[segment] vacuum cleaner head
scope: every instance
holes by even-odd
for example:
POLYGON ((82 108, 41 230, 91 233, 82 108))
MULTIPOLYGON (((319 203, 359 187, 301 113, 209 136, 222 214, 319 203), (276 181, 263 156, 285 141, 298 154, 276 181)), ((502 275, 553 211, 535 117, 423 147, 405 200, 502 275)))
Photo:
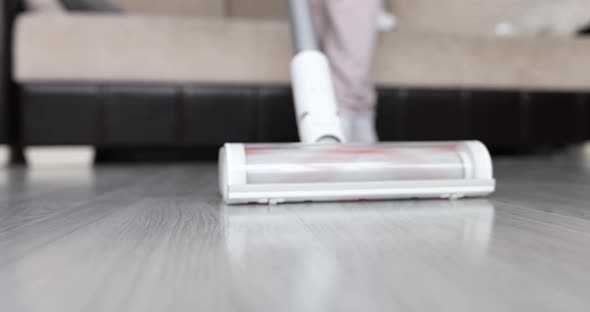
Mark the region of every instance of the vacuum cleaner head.
POLYGON ((486 196, 493 192, 495 188, 490 154, 484 145, 477 141, 458 142, 390 143, 382 143, 374 145, 309 144, 241 144, 227 143, 220 151, 219 172, 220 190, 225 202, 229 204, 246 204, 250 203, 273 204, 288 202, 333 201, 427 198, 454 198, 486 196))

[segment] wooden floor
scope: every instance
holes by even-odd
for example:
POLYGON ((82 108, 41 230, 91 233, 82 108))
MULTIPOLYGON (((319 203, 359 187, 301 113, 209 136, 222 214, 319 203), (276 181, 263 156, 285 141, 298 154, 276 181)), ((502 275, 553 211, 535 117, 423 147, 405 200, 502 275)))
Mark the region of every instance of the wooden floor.
POLYGON ((227 207, 219 203, 215 165, 106 166, 90 170, 76 169, 0 170, 0 311, 408 311, 590 311, 590 148, 540 156, 503 157, 495 160, 499 191, 489 199, 456 201, 405 201, 352 204, 331 204, 240 207, 227 207))

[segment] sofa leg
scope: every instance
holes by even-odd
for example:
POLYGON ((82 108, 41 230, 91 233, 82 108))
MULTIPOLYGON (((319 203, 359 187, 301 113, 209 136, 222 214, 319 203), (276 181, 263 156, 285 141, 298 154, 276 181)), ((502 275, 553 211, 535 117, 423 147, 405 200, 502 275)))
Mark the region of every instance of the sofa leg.
POLYGON ((10 156, 10 149, 8 146, 4 145, 0 145, 0 168, 5 167, 8 165, 10 156))
POLYGON ((24 150, 25 159, 27 164, 30 168, 56 168, 73 167, 77 168, 84 167, 90 167, 94 164, 95 150, 93 146, 70 146, 66 147, 60 146, 50 147, 25 147, 24 150))

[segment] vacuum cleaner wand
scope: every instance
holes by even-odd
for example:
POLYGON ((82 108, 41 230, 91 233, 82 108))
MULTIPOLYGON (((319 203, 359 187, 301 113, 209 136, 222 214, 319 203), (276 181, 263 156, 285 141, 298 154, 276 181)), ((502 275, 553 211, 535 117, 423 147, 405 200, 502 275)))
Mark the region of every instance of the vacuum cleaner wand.
POLYGON ((319 51, 320 49, 314 26, 313 19, 311 15, 311 12, 308 1, 296 0, 289 0, 289 9, 293 44, 294 50, 298 53, 311 50, 312 51, 319 51))
POLYGON ((453 198, 485 196, 495 191, 491 157, 486 147, 479 141, 403 143, 384 143, 369 145, 347 145, 343 136, 338 115, 336 98, 328 59, 320 50, 313 24, 308 0, 289 0, 289 5, 295 54, 291 63, 291 78, 297 124, 301 143, 283 144, 253 144, 227 143, 219 151, 219 187, 224 201, 229 204, 261 203, 270 204, 291 202, 421 198, 453 198))
POLYGON ((289 0, 290 18, 295 55, 291 64, 291 77, 296 116, 299 132, 300 140, 305 143, 331 143, 344 142, 344 139, 338 115, 336 99, 328 59, 320 50, 318 40, 316 35, 309 5, 308 0, 289 0))

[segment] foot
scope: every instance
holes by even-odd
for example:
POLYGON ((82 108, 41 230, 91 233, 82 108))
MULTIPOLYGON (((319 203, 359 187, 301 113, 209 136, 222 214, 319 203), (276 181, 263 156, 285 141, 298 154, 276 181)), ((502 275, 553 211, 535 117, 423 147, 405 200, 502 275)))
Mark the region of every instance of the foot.
POLYGON ((344 137, 345 143, 351 143, 352 141, 353 135, 354 119, 356 119, 352 116, 346 115, 341 115, 340 118, 340 122, 342 130, 342 133, 344 137))
POLYGON ((354 132, 355 136, 355 140, 359 143, 372 144, 378 142, 378 137, 376 131, 375 121, 374 117, 361 117, 356 117, 354 132))
POLYGON ((341 124, 346 143, 357 143, 370 144, 374 143, 378 141, 378 137, 376 132, 375 121, 372 116, 356 116, 343 115, 341 118, 341 124))

